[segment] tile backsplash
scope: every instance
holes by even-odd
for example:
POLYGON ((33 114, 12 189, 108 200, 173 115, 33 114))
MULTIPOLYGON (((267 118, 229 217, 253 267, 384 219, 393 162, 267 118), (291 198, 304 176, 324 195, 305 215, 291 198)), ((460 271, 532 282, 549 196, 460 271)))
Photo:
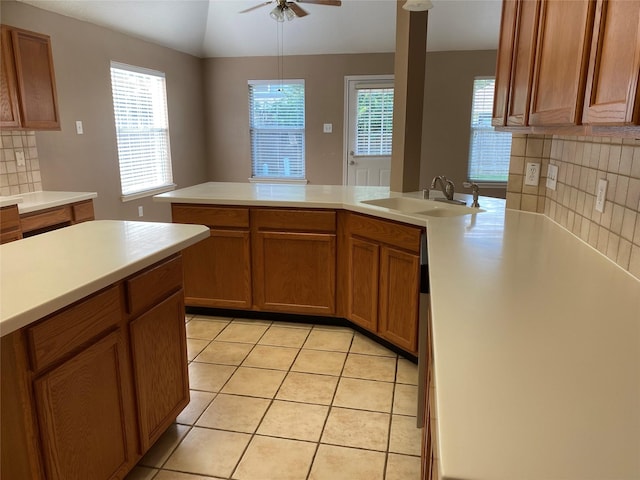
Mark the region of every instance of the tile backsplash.
POLYGON ((31 131, 21 131, 1 130, 0 135, 0 195, 5 196, 14 195, 42 190, 41 176, 37 150, 35 132, 31 131), (21 151, 24 155, 24 165, 18 165, 18 157, 21 151))
POLYGON ((622 267, 636 277, 640 279, 640 139, 561 136, 514 135, 507 193, 507 208, 543 213, 622 267), (541 162, 541 176, 538 187, 525 186, 523 181, 526 162, 541 162), (596 189, 599 179, 606 179, 608 183, 605 205, 602 214, 595 209, 596 189), (557 185, 555 191, 545 187, 548 164, 558 165, 557 185))

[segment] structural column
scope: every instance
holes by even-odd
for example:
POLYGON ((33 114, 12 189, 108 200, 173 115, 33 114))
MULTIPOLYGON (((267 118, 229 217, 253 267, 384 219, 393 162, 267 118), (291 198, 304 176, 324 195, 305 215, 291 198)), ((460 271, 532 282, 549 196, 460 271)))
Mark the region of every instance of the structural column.
POLYGON ((424 88, 428 11, 406 11, 402 7, 406 0, 397 0, 395 63, 394 68, 395 77, 391 169, 390 190, 397 192, 405 192, 419 190, 424 88))

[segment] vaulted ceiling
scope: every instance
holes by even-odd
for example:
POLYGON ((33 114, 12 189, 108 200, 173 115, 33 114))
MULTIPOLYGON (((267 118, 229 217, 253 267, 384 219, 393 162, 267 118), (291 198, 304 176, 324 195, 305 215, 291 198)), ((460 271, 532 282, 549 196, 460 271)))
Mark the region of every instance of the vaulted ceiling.
MULTIPOLYGON (((284 55, 335 53, 356 53, 393 52, 395 48, 395 28, 396 0, 342 0, 342 6, 338 7, 301 3, 310 15, 280 24, 269 17, 273 3, 243 14, 239 11, 267 1, 253 0, 18 0, 40 8, 96 24, 200 57, 278 56, 280 44, 284 55)), ((502 0, 433 0, 434 7, 429 13, 428 36, 428 51, 497 49, 502 0)))

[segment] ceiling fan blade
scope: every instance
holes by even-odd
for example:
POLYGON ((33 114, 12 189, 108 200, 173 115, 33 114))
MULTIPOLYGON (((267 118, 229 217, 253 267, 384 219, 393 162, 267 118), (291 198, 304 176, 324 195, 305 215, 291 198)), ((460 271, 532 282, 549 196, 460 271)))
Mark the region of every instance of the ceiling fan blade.
POLYGON ((303 3, 316 4, 332 6, 341 6, 342 3, 341 0, 295 0, 299 3, 303 3))
POLYGON ((259 8, 269 4, 272 3, 272 0, 269 1, 265 2, 264 2, 257 5, 241 11, 237 13, 245 13, 259 8))
POLYGON ((296 16, 300 18, 305 16, 309 13, 307 12, 294 2, 288 2, 287 5, 295 14, 296 16))

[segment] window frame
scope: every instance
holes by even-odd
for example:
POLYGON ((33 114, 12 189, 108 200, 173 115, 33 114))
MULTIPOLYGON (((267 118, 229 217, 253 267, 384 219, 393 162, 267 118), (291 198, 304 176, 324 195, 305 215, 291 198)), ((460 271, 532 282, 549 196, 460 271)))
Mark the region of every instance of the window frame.
MULTIPOLYGON (((168 111, 168 100, 166 86, 166 76, 164 72, 114 61, 110 61, 110 74, 112 94, 112 103, 114 115, 114 126, 116 134, 116 145, 120 183, 121 201, 126 202, 173 190, 177 187, 173 180, 173 168, 171 154, 169 118, 168 111), (153 164, 159 172, 162 182, 146 189, 144 182, 139 177, 135 190, 128 189, 126 194, 124 186, 129 178, 136 175, 129 175, 128 179, 123 178, 123 170, 136 161, 124 162, 123 155, 124 145, 121 140, 122 131, 126 130, 119 127, 123 119, 119 119, 116 103, 116 90, 113 77, 114 69, 120 71, 143 75, 163 80, 161 85, 163 97, 160 104, 152 101, 152 109, 163 108, 164 113, 159 116, 155 115, 149 117, 156 121, 161 119, 162 123, 158 128, 157 124, 152 127, 136 130, 140 133, 161 133, 162 139, 155 141, 159 145, 164 144, 164 150, 159 157, 153 158, 153 164)), ((135 97, 129 97, 128 101, 135 101, 135 97)), ((150 134, 146 139, 153 138, 150 134)))
MULTIPOLYGON (((474 124, 474 115, 476 112, 474 108, 476 101, 476 82, 484 80, 493 80, 494 84, 494 94, 493 98, 495 98, 495 76, 475 76, 473 81, 472 90, 470 127, 469 148, 467 167, 467 176, 468 180, 478 184, 478 185, 490 188, 502 188, 506 189, 509 175, 509 169, 511 145, 511 132, 506 132, 496 131, 495 127, 491 125, 492 109, 487 110, 487 112, 479 112, 478 115, 482 115, 482 113, 487 113, 489 122, 484 124, 474 124), (476 176, 472 175, 472 171, 476 168, 474 164, 474 136, 477 132, 486 133, 494 133, 498 135, 509 136, 509 151, 506 163, 506 177, 505 181, 481 179, 476 176)), ((493 99, 489 103, 492 107, 493 103, 493 99)))
POLYGON ((251 174, 248 180, 251 183, 261 183, 304 184, 308 183, 306 176, 307 169, 306 162, 306 83, 304 79, 287 79, 261 80, 249 79, 247 82, 247 87, 249 114, 249 134, 250 162, 251 174), (301 150, 302 161, 301 166, 302 176, 266 176, 256 175, 258 169, 255 165, 256 160, 254 157, 254 131, 262 130, 253 125, 253 102, 252 86, 268 85, 275 87, 280 87, 286 85, 301 85, 303 90, 302 113, 303 124, 302 128, 284 128, 280 129, 266 128, 261 129, 273 132, 281 131, 284 133, 296 132, 301 134, 302 145, 301 150))

